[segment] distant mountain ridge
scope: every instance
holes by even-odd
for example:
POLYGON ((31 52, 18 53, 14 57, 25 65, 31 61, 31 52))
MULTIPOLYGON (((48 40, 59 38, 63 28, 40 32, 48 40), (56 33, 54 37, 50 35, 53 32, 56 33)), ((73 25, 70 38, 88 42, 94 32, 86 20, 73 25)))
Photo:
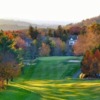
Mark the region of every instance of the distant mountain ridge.
POLYGON ((28 25, 32 25, 30 23, 21 21, 8 20, 0 19, 0 31, 1 29, 4 30, 15 30, 26 29, 30 26, 28 25))
POLYGON ((80 22, 72 24, 74 23, 72 23, 65 26, 64 28, 67 29, 73 26, 77 26, 81 27, 84 26, 88 26, 94 23, 96 23, 100 24, 100 14, 99 16, 91 18, 85 19, 87 20, 83 20, 80 22))
POLYGON ((48 28, 46 27, 51 28, 57 28, 58 25, 55 25, 51 24, 53 25, 47 24, 39 24, 41 25, 37 24, 36 24, 28 22, 20 21, 10 20, 0 19, 0 30, 19 30, 28 29, 28 28, 31 24, 33 27, 37 27, 36 26, 40 28, 48 28))
MULTIPOLYGON (((18 30, 29 29, 27 28, 31 25, 34 27, 38 26, 36 27, 41 28, 56 28, 59 26, 52 23, 40 24, 34 24, 34 21, 33 23, 29 22, 20 21, 10 20, 0 19, 0 30, 18 30)), ((67 29, 73 26, 77 26, 81 27, 84 26, 88 26, 94 23, 100 23, 100 14, 99 16, 91 18, 84 20, 83 20, 80 22, 74 24, 72 23, 70 24, 66 23, 66 26, 63 27, 66 29, 67 29)))

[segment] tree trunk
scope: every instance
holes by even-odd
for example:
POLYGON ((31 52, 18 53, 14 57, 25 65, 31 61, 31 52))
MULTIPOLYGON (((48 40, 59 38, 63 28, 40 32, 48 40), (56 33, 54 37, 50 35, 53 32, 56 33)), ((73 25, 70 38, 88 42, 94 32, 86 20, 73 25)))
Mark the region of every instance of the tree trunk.
POLYGON ((7 77, 6 82, 8 85, 9 80, 7 77))

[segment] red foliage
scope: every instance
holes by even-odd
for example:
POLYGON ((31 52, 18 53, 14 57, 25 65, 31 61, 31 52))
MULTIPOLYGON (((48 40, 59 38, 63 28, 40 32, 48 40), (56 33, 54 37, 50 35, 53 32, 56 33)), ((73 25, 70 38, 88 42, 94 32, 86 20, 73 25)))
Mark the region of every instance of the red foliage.
POLYGON ((9 37, 9 39, 14 39, 14 34, 13 36, 12 32, 8 31, 3 33, 5 34, 5 35, 9 37))
POLYGON ((82 67, 81 68, 83 73, 89 76, 96 77, 98 77, 95 75, 100 74, 100 51, 97 49, 94 53, 90 51, 86 51, 86 52, 82 61, 82 67))
POLYGON ((100 51, 97 49, 94 54, 95 57, 99 60, 100 60, 100 51))
POLYGON ((81 30, 82 29, 78 26, 73 26, 69 29, 69 33, 72 34, 76 34, 76 35, 80 34, 81 30))

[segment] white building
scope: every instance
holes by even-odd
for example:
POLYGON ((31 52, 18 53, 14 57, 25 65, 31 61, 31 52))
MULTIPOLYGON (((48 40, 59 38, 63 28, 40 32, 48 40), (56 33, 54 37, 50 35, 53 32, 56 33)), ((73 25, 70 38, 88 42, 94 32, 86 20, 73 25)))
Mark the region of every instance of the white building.
POLYGON ((76 42, 78 40, 74 40, 73 38, 70 38, 69 42, 70 43, 68 44, 73 46, 76 42))

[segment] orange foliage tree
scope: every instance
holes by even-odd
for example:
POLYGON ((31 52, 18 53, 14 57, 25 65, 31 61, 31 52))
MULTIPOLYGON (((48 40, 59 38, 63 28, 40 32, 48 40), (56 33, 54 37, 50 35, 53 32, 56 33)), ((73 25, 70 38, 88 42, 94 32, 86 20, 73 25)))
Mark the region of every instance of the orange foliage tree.
POLYGON ((49 56, 50 52, 50 48, 49 45, 45 44, 47 43, 42 43, 42 46, 39 48, 40 50, 39 54, 40 52, 40 56, 49 56))
POLYGON ((91 50, 94 49, 94 48, 99 46, 100 42, 100 33, 99 35, 100 31, 99 27, 100 28, 98 25, 96 25, 92 24, 94 25, 88 27, 86 33, 84 34, 80 34, 78 37, 78 39, 75 45, 74 46, 74 52, 76 55, 80 55, 84 54, 87 50, 91 50), (95 27, 97 26, 97 28, 95 27))
POLYGON ((95 78, 99 77, 100 71, 100 51, 98 49, 93 52, 91 51, 86 51, 86 52, 82 61, 82 66, 81 67, 82 73, 83 73, 89 77, 94 77, 95 78))

